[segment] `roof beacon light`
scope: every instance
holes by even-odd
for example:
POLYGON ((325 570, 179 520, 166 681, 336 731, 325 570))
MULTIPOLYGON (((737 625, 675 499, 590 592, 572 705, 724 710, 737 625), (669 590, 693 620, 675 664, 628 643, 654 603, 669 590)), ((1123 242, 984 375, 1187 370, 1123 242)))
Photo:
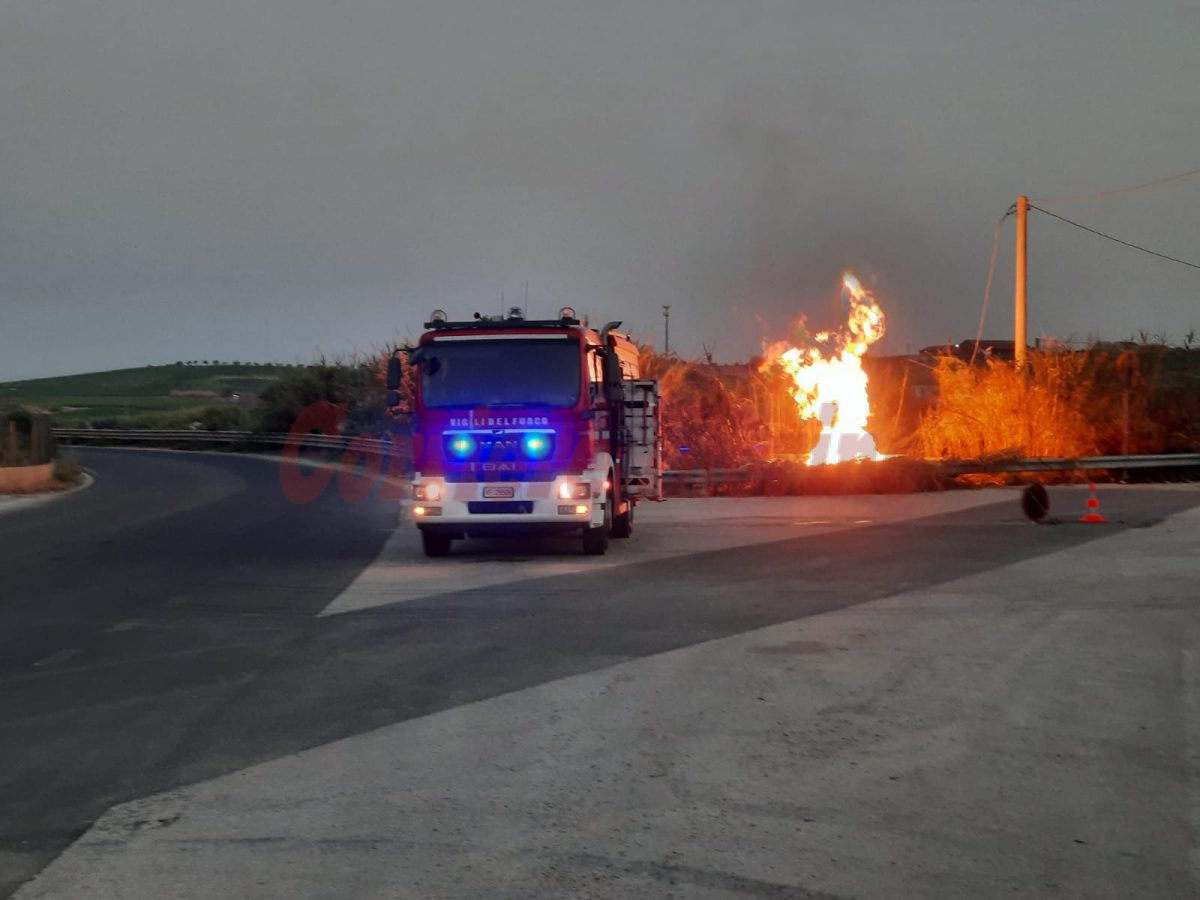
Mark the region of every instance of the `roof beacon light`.
POLYGON ((559 318, 562 320, 576 320, 576 313, 573 307, 565 306, 559 310, 559 318))
POLYGON ((431 313, 430 320, 432 322, 443 322, 447 321, 447 315, 445 311, 441 309, 436 309, 431 313))

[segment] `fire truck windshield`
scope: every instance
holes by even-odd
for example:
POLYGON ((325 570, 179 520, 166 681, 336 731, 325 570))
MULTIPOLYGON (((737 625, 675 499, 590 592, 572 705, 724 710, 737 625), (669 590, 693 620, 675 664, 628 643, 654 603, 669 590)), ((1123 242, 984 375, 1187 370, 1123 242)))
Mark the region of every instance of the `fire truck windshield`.
POLYGON ((572 407, 579 399, 581 383, 580 345, 577 340, 555 339, 439 340, 427 345, 421 354, 421 398, 426 407, 542 405, 557 407, 572 407))

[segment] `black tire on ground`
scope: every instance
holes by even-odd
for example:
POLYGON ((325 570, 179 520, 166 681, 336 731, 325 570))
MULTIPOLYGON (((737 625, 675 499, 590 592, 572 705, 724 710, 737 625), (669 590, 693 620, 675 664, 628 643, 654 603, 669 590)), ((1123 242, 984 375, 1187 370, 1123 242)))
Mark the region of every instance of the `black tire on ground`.
POLYGON ((612 537, 619 539, 629 538, 632 534, 634 529, 634 505, 632 501, 628 499, 627 512, 614 516, 613 520, 612 537))
POLYGON ((612 494, 611 489, 606 497, 603 525, 595 527, 588 527, 583 530, 583 553, 590 555, 602 555, 606 553, 609 537, 613 527, 612 506, 612 494))
POLYGON ((1036 523, 1044 519, 1049 509, 1049 500, 1048 493, 1043 485, 1039 483, 1035 483, 1026 487, 1022 493, 1021 504, 1023 511, 1027 518, 1036 523))
POLYGON ((448 535, 441 533, 426 530, 422 530, 421 534, 424 552, 427 557, 444 557, 449 553, 453 539, 448 535))

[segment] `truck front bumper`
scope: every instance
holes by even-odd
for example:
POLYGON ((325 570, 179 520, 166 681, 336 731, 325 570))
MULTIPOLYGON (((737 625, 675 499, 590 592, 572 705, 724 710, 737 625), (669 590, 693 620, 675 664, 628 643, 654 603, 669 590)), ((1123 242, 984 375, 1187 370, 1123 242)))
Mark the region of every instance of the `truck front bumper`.
POLYGON ((448 482, 440 478, 415 476, 407 499, 401 503, 401 516, 423 529, 445 533, 485 535, 531 531, 579 530, 584 527, 598 527, 604 524, 608 488, 603 477, 584 472, 582 475, 560 476, 549 482, 448 482))

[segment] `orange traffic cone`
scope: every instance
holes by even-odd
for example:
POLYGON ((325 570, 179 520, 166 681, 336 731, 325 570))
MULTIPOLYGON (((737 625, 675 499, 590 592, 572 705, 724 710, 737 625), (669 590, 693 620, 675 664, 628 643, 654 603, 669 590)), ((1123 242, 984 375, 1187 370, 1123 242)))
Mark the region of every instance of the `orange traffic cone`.
POLYGON ((1108 521, 1099 511, 1100 505, 1096 490, 1096 486, 1094 482, 1089 482, 1089 487, 1090 495, 1087 501, 1087 512, 1080 518, 1079 522, 1090 523, 1104 523, 1108 521))

